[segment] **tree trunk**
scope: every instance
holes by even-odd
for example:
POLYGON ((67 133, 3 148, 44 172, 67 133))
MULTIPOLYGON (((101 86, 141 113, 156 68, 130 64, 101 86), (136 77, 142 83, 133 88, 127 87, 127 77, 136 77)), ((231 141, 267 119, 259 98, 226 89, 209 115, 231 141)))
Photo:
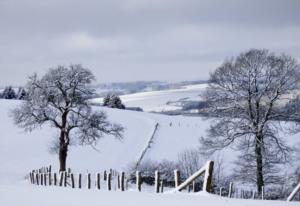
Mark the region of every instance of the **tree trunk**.
POLYGON ((64 112, 62 116, 62 126, 60 130, 59 147, 60 145, 59 152, 60 170, 61 171, 66 171, 66 162, 68 149, 69 141, 69 137, 66 130, 67 120, 67 118, 68 112, 64 112))
POLYGON ((62 146, 64 147, 60 148, 59 153, 59 157, 60 167, 59 171, 66 171, 66 167, 67 151, 67 146, 62 146))
POLYGON ((256 161, 257 171, 256 170, 257 178, 257 190, 260 195, 261 193, 263 185, 264 186, 263 169, 263 161, 262 148, 262 144, 263 138, 261 136, 257 136, 255 148, 256 161))

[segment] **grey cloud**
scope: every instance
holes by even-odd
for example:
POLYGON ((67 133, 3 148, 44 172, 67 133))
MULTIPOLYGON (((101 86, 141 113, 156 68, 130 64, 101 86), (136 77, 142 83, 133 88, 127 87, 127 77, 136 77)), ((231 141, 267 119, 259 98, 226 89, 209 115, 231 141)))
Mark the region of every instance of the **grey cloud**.
POLYGON ((236 0, 207 0, 203 1, 197 0, 99 0, 82 1, 76 0, 45 0, 41 1, 25 0, 21 1, 13 0, 0 0, 0 85, 9 84, 19 84, 24 82, 26 76, 36 71, 41 73, 47 68, 58 64, 81 63, 93 70, 99 81, 124 81, 157 79, 164 80, 206 79, 210 71, 217 67, 225 58, 236 54, 246 49, 255 47, 266 48, 276 52, 285 52, 294 56, 299 59, 300 51, 300 0, 254 0, 250 1, 236 0))

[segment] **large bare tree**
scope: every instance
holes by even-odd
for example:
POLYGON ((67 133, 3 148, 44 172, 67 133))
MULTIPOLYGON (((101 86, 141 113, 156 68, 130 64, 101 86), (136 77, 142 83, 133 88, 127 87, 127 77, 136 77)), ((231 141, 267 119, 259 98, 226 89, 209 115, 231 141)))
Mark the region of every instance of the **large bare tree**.
POLYGON ((299 65, 295 59, 286 55, 276 55, 266 50, 251 49, 234 58, 227 60, 211 74, 208 87, 206 91, 203 95, 209 106, 209 113, 215 117, 213 122, 210 128, 208 138, 201 137, 202 148, 208 151, 213 151, 221 149, 228 146, 232 146, 242 151, 242 162, 244 166, 250 166, 242 172, 246 175, 250 174, 248 170, 254 167, 255 175, 255 181, 259 192, 261 192, 262 187, 270 179, 275 180, 271 176, 263 175, 271 170, 276 172, 272 165, 286 160, 290 150, 284 139, 280 136, 278 132, 284 129, 280 123, 291 118, 293 113, 287 106, 289 102, 294 100, 299 88, 300 74, 299 65))
POLYGON ((30 77, 26 87, 27 94, 25 100, 20 107, 14 109, 13 114, 14 120, 17 125, 29 131, 47 124, 57 129, 59 133, 58 140, 59 159, 60 165, 60 171, 65 171, 68 148, 70 144, 70 140, 79 140, 79 144, 93 144, 106 133, 117 138, 122 138, 123 127, 117 124, 113 124, 108 121, 105 112, 93 111, 87 100, 93 95, 94 91, 90 86, 91 82, 95 79, 93 75, 89 70, 84 68, 80 65, 72 65, 68 67, 60 66, 50 69, 43 77, 39 78, 36 74, 30 77))

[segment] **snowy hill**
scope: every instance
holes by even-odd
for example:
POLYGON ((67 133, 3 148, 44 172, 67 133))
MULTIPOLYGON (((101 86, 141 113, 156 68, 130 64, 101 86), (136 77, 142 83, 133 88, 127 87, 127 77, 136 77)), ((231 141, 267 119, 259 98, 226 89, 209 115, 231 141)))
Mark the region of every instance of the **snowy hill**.
MULTIPOLYGON (((120 97, 123 103, 128 107, 141 107, 145 111, 149 111, 147 112, 153 111, 157 112, 166 111, 178 110, 182 108, 182 102, 187 101, 199 101, 200 99, 199 95, 200 95, 202 91, 206 88, 207 84, 196 84, 194 85, 189 85, 183 86, 177 89, 173 89, 158 91, 141 92, 132 94, 125 95, 121 95, 120 97)), ((92 100, 92 102, 97 103, 102 103, 104 98, 97 98, 92 100)))
MULTIPOLYGON (((51 128, 44 128, 28 133, 14 126, 9 114, 10 110, 18 106, 21 102, 12 100, 0 100, 0 112, 1 116, 0 125, 1 137, 0 150, 0 187, 1 205, 60 205, 59 199, 62 197, 66 198, 64 202, 73 205, 82 205, 83 202, 91 202, 91 205, 98 203, 105 205, 118 205, 120 201, 135 202, 130 205, 139 205, 143 202, 152 202, 159 205, 184 205, 188 204, 193 205, 204 202, 213 205, 285 205, 286 203, 282 202, 231 200, 225 198, 213 197, 202 195, 197 196, 193 195, 188 196, 183 194, 177 195, 172 194, 155 196, 155 194, 138 194, 134 192, 122 193, 115 193, 88 191, 79 192, 75 190, 56 188, 49 189, 32 186, 24 182, 24 175, 28 173, 32 169, 51 164, 57 170, 58 162, 57 155, 50 154, 48 151, 53 139, 57 138, 57 132, 51 128), (44 204, 42 200, 47 197, 51 197, 51 201, 44 204), (34 196, 39 196, 37 202, 33 202, 34 196), (20 197, 19 200, 12 198, 14 195, 20 197)), ((74 172, 94 172, 112 168, 119 170, 124 170, 129 164, 137 161, 146 147, 153 133, 156 124, 158 123, 158 128, 154 136, 154 140, 142 161, 153 160, 176 160, 178 153, 186 149, 199 147, 198 140, 200 136, 204 136, 209 125, 209 121, 200 117, 170 116, 141 112, 94 107, 95 110, 100 109, 106 111, 110 120, 124 125, 126 129, 123 140, 119 141, 109 137, 102 138, 97 145, 93 147, 72 146, 70 150, 67 161, 67 165, 72 168, 74 172)), ((224 161, 227 165, 226 170, 231 170, 231 163, 234 159, 235 154, 231 151, 224 151, 224 161)), ((171 97, 180 98, 180 94, 176 92, 162 93, 157 92, 154 96, 158 99, 164 96, 166 100, 171 97)), ((142 100, 146 107, 147 102, 157 102, 149 98, 142 100)), ((196 98, 196 96, 191 95, 191 98, 196 98)), ((193 91, 190 87, 188 91, 193 91)), ((156 103, 151 106, 158 105, 156 103)))

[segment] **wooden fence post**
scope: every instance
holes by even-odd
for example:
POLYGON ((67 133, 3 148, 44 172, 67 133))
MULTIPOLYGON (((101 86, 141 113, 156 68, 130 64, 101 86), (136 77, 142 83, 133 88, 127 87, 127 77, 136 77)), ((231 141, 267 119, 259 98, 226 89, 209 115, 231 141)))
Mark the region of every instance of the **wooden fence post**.
POLYGON ((255 199, 255 191, 252 190, 252 199, 255 199))
POLYGON ((62 186, 63 184, 63 179, 64 175, 62 171, 60 173, 59 186, 62 186))
POLYGON ((203 187, 204 185, 203 191, 210 192, 211 192, 212 184, 212 178, 213 172, 214 162, 212 161, 208 161, 206 167, 206 171, 204 176, 204 180, 203 187))
POLYGON ((44 185, 47 186, 47 173, 44 173, 44 185))
POLYGON ((164 189, 163 180, 161 180, 160 183, 160 192, 163 193, 164 189))
POLYGON ((107 183, 107 187, 110 192, 111 189, 111 184, 112 174, 110 173, 108 173, 107 183))
POLYGON ((192 187, 193 192, 196 192, 196 182, 194 181, 193 180, 192 187))
POLYGON ((137 190, 140 191, 141 191, 141 173, 138 171, 136 171, 136 182, 137 190))
POLYGON ((63 177, 64 183, 64 187, 67 187, 67 177, 68 179, 67 172, 66 171, 62 172, 64 173, 63 177))
POLYGON ((78 188, 81 189, 82 187, 82 182, 81 179, 82 181, 82 177, 81 173, 79 173, 78 178, 78 188))
MULTIPOLYGON (((52 177, 51 173, 48 174, 48 178, 49 186, 53 185, 52 184, 52 179, 51 175, 52 177)), ((51 169, 51 166, 50 167, 51 169)), ((50 171, 51 171, 51 170, 50 169, 50 171)))
POLYGON ((90 189, 91 189, 91 176, 89 172, 87 175, 87 188, 90 189))
POLYGON ((265 191, 264 190, 264 186, 262 186, 262 190, 261 193, 262 191, 261 197, 263 201, 264 199, 265 193, 264 195, 265 191))
POLYGON ((30 183, 33 184, 32 176, 32 172, 29 173, 30 183))
POLYGON ((104 181, 108 180, 107 179, 107 173, 105 169, 104 174, 104 181))
POLYGON ((120 186, 121 188, 120 183, 120 175, 118 173, 117 178, 117 186, 118 190, 120 190, 120 186))
POLYGON ((96 174, 97 184, 97 189, 100 190, 100 185, 101 187, 100 182, 100 173, 98 173, 96 174))
POLYGON ((233 184, 234 183, 230 182, 229 189, 228 197, 231 198, 232 196, 232 190, 233 184))
POLYGON ((54 173, 54 184, 56 187, 57 183, 57 173, 54 173))
POLYGON ((124 183, 125 179, 125 173, 123 172, 121 172, 121 191, 124 191, 125 189, 124 183))
POLYGON ((40 174, 36 173, 36 182, 38 186, 39 184, 39 175, 40 174))
POLYGON ((180 184, 180 174, 179 170, 174 170, 175 184, 175 188, 179 186, 180 184))
POLYGON ((40 175, 41 183, 41 185, 44 185, 44 182, 43 184, 44 180, 44 174, 42 172, 40 175))
POLYGON ((222 196, 222 192, 223 188, 221 186, 220 189, 219 195, 222 196))
POLYGON ((160 179, 160 175, 159 171, 156 170, 155 173, 155 192, 158 193, 159 193, 159 187, 160 179))
POLYGON ((75 184, 74 177, 73 173, 70 174, 71 178, 71 187, 74 188, 75 188, 75 184))

